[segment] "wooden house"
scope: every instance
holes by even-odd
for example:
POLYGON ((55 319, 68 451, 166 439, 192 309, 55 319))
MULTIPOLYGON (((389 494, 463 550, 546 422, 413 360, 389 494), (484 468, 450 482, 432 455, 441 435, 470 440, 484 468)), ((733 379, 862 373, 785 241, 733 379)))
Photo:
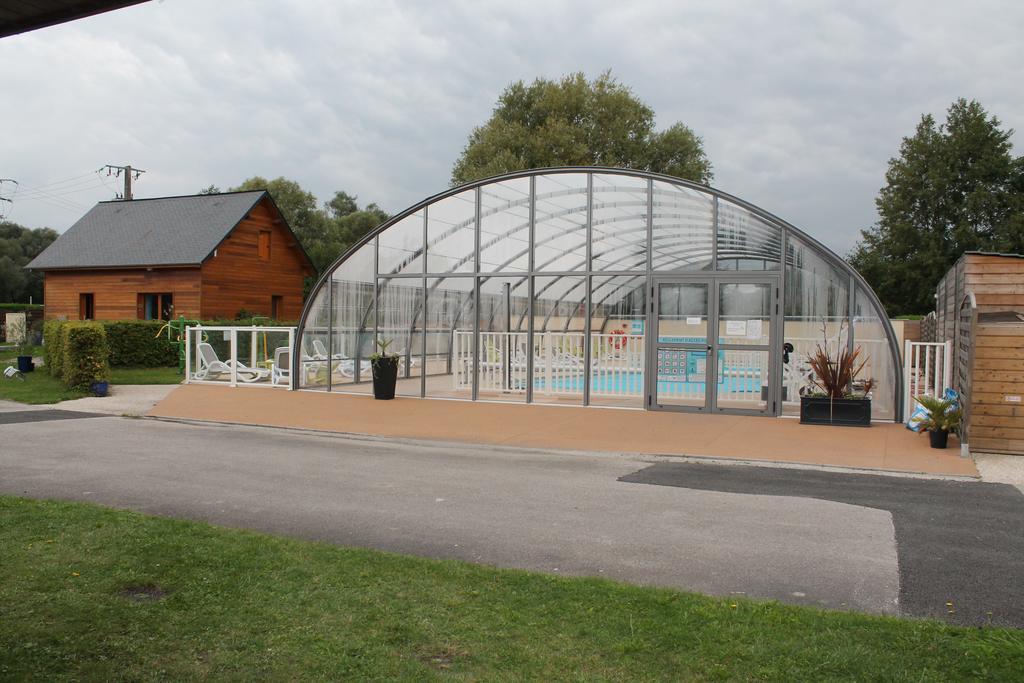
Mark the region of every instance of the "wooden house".
POLYGON ((180 315, 193 319, 234 319, 240 312, 268 316, 277 320, 297 320, 303 307, 304 277, 315 275, 315 268, 267 191, 249 191, 229 193, 102 202, 96 205, 26 267, 45 272, 44 297, 46 319, 166 319, 180 315))
POLYGON ((998 452, 1024 455, 1024 316, 1024 255, 1011 255, 968 252, 959 259, 939 283, 936 294, 936 341, 953 341, 953 387, 962 394, 965 411, 966 441, 972 451, 998 452))

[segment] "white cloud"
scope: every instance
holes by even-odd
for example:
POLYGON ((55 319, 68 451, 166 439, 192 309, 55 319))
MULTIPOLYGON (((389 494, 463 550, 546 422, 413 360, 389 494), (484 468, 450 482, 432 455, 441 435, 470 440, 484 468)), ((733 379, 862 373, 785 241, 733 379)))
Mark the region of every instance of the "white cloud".
MULTIPOLYGON (((442 189, 471 129, 488 118, 498 94, 509 82, 583 71, 593 76, 608 68, 655 109, 660 127, 682 120, 703 137, 716 170, 716 186, 772 211, 845 253, 874 218, 874 200, 888 161, 925 111, 940 117, 957 96, 977 98, 1008 127, 1019 127, 1024 115, 1024 95, 1017 86, 1024 49, 1017 35, 1024 8, 996 2, 957 3, 669 2, 382 2, 165 0, 0 40, 0 63, 7 105, 0 112, 5 143, 0 176, 17 178, 27 188, 82 174, 105 163, 131 163, 149 171, 136 185, 137 196, 190 193, 212 183, 227 187, 255 174, 291 177, 325 201, 339 188, 395 211, 442 189)), ((63 231, 93 202, 112 195, 97 181, 49 188, 79 190, 48 201, 17 200, 12 218, 30 226, 49 225, 63 231)))

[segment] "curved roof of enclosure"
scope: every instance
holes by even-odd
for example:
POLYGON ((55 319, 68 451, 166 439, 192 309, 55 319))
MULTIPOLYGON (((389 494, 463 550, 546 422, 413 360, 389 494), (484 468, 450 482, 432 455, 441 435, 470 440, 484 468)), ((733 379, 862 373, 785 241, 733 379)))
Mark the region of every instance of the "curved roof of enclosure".
POLYGON ((353 279, 368 283, 384 278, 419 278, 433 289, 462 276, 521 278, 524 292, 529 276, 552 276, 536 282, 535 297, 579 301, 588 275, 593 276, 592 312, 630 291, 650 275, 689 274, 717 271, 784 271, 799 258, 811 258, 846 283, 851 305, 842 310, 854 316, 852 302, 862 292, 874 315, 885 331, 894 367, 899 368, 898 344, 883 308, 867 282, 839 256, 801 230, 765 210, 716 189, 661 174, 601 167, 563 167, 529 170, 497 176, 454 187, 419 202, 378 227, 326 269, 309 298, 299 324, 301 333, 319 292, 330 279, 353 279))

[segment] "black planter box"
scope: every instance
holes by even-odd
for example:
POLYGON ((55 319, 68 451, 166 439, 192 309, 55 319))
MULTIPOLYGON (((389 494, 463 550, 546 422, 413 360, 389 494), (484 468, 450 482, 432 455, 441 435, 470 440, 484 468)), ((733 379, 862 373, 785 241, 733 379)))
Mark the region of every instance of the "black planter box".
POLYGON ((398 358, 382 358, 372 362, 372 370, 374 398, 378 400, 390 400, 394 398, 396 386, 398 369, 398 358))
POLYGON ((831 399, 827 397, 811 397, 805 396, 801 398, 800 423, 805 424, 832 425, 847 426, 870 427, 871 419, 871 399, 831 399))

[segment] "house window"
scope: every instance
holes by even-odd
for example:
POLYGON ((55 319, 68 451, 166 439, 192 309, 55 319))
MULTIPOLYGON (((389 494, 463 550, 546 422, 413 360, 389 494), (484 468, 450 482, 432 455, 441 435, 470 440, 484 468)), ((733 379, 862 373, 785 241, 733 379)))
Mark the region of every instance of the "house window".
POLYGON ((283 295, 272 295, 271 300, 271 318, 276 321, 281 319, 283 314, 283 295))
POLYGON ((137 308, 138 318, 146 320, 170 320, 173 316, 173 293, 138 293, 137 308))
POLYGON ((94 297, 93 293, 80 293, 79 302, 79 318, 82 320, 91 320, 95 319, 94 301, 94 297))
POLYGON ((260 231, 258 237, 258 256, 261 261, 270 261, 271 233, 268 231, 260 231))

